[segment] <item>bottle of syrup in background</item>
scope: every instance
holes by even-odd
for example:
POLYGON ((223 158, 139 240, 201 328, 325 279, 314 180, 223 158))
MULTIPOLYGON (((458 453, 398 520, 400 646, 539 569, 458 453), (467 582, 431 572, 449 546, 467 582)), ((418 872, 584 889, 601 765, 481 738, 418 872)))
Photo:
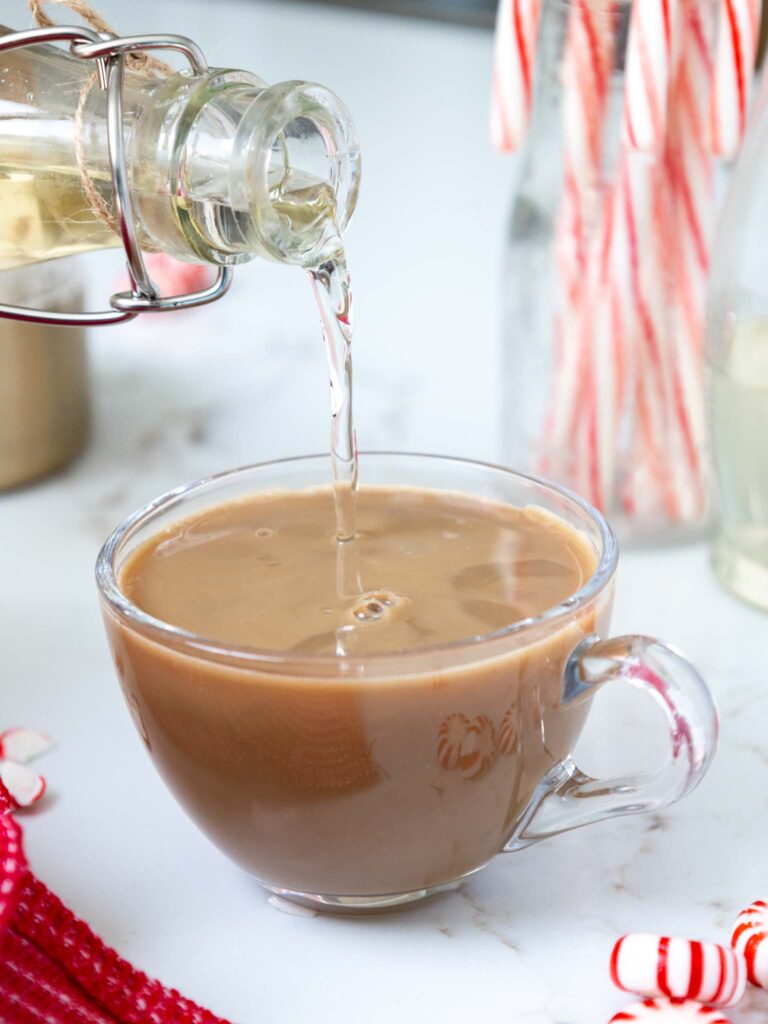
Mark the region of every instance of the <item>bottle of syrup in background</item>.
POLYGON ((765 253, 768 234, 768 190, 764 184, 768 163, 768 75, 763 73, 744 144, 730 185, 713 250, 707 330, 707 356, 712 443, 719 500, 719 519, 712 547, 712 563, 717 576, 726 587, 745 600, 768 611, 768 266, 765 253))

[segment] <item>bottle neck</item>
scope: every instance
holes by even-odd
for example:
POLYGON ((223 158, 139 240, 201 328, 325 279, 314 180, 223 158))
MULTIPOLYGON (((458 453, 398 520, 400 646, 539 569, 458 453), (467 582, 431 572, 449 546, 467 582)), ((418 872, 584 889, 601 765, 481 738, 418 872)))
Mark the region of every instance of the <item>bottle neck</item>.
POLYGON ((235 264, 259 256, 308 267, 317 265, 340 248, 339 233, 346 225, 354 209, 359 183, 359 152, 350 117, 336 97, 321 86, 292 81, 268 87, 256 77, 240 72, 215 70, 200 78, 178 74, 142 87, 143 96, 127 148, 130 180, 141 228, 149 245, 183 258, 193 257, 216 264, 235 264))
MULTIPOLYGON (((233 265, 259 256, 307 267, 316 266, 335 251, 356 203, 360 168, 357 141, 348 111, 332 93, 320 86, 293 81, 269 87, 258 77, 241 71, 213 69, 201 76, 182 71, 161 79, 125 70, 123 96, 126 166, 141 246, 183 259, 233 265)), ((7 51, 0 74, 0 189, 4 212, 0 220, 0 266, 13 266, 75 252, 120 245, 112 218, 112 184, 106 121, 106 95, 96 80, 95 66, 51 45, 7 51)))

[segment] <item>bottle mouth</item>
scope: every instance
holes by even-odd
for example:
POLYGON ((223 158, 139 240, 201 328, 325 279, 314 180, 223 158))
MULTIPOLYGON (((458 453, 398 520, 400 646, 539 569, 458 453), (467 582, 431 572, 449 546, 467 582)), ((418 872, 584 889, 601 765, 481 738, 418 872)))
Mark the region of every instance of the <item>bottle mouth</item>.
POLYGON ((248 197, 260 248, 275 260, 308 268, 317 266, 341 250, 341 235, 354 211, 359 189, 360 167, 359 147, 350 114, 335 94, 322 86, 293 80, 267 88, 254 101, 252 115, 243 120, 254 128, 248 147, 238 147, 252 162, 243 178, 250 193, 248 197))

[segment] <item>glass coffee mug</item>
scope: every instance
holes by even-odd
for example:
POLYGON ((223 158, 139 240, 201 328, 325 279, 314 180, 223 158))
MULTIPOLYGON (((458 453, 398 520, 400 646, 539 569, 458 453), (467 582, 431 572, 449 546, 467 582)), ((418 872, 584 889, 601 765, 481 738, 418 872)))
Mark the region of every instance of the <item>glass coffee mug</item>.
POLYGON ((195 635, 146 615, 120 592, 120 570, 135 547, 176 521, 215 504, 264 491, 283 491, 328 485, 327 457, 298 458, 231 471, 173 490, 132 515, 109 538, 98 557, 97 576, 108 635, 123 691, 139 732, 160 774, 190 816, 218 847, 275 894, 312 906, 347 911, 384 909, 454 888, 496 855, 605 818, 665 807, 690 792, 706 772, 716 748, 717 716, 709 691, 695 669, 675 649, 640 635, 606 639, 617 560, 615 537, 600 514, 577 496, 548 483, 493 466, 455 459, 415 455, 365 454, 360 461, 366 485, 402 485, 472 494, 518 506, 539 506, 582 532, 596 552, 596 571, 579 591, 546 612, 483 636, 412 651, 362 656, 309 655, 236 646, 195 635), (656 771, 598 780, 581 773, 570 757, 595 693, 604 683, 622 679, 644 690, 665 712, 671 740, 667 759, 656 771))

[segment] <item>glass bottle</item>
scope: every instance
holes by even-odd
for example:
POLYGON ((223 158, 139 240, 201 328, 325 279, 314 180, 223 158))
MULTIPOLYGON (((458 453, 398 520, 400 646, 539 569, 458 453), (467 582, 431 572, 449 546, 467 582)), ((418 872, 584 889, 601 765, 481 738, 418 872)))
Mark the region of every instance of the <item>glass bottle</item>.
POLYGON ((643 147, 629 140, 626 125, 634 11, 641 6, 628 0, 542 0, 533 73, 531 121, 520 153, 507 242, 503 287, 503 452, 508 465, 551 478, 577 491, 608 515, 623 540, 662 542, 701 533, 708 513, 708 494, 703 343, 707 251, 722 165, 703 151, 692 122, 707 123, 709 96, 697 47, 703 39, 711 56, 715 42, 717 5, 713 0, 673 6, 680 16, 675 32, 678 59, 671 65, 665 127, 659 139, 643 147), (595 20, 588 33, 583 26, 585 11, 595 20), (686 88, 693 103, 682 102, 686 88))
POLYGON ((707 328, 707 354, 712 442, 719 496, 719 520, 712 548, 713 568, 724 585, 744 599, 768 611, 768 274, 765 261, 765 246, 768 235, 768 191, 765 186, 765 170, 768 165, 768 75, 763 73, 744 143, 724 205, 714 249, 707 328))
MULTIPOLYGON (((212 68, 200 76, 187 71, 160 77, 125 68, 123 98, 127 173, 133 199, 140 245, 147 251, 161 251, 180 259, 224 265, 243 262, 259 256, 307 267, 320 263, 353 212, 359 184, 359 148, 349 113, 334 94, 320 85, 294 81, 268 86, 253 73, 212 68)), ((121 244, 109 220, 112 192, 106 128, 106 96, 96 80, 94 61, 77 58, 59 47, 39 45, 0 53, 0 269, 121 244), (84 187, 84 166, 87 179, 103 201, 102 212, 84 187)))

